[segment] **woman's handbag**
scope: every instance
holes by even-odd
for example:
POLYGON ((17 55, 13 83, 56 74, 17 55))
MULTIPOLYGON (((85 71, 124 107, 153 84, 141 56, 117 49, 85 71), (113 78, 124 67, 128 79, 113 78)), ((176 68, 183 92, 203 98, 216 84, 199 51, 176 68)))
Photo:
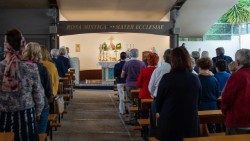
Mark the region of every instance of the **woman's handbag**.
POLYGON ((55 99, 54 103, 54 107, 55 111, 53 111, 57 114, 62 114, 64 111, 64 101, 63 96, 56 96, 55 99))

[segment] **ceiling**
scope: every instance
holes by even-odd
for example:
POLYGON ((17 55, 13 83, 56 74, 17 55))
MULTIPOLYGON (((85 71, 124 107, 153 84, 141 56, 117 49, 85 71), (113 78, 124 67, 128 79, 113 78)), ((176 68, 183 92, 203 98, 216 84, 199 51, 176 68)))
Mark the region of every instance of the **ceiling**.
POLYGON ((57 0, 60 11, 63 17, 64 17, 68 20, 73 21, 158 21, 162 19, 166 15, 177 0, 57 0))
POLYGON ((181 32, 180 35, 182 36, 189 37, 191 36, 196 37, 200 37, 204 35, 214 23, 216 23, 221 16, 229 10, 232 6, 236 4, 238 0, 187 0, 181 8, 177 19, 176 22, 176 27, 180 28, 181 32))
MULTIPOLYGON (((61 14, 66 20, 73 21, 160 21, 168 13, 175 3, 186 1, 184 0, 0 0, 0 9, 10 9, 41 8, 47 8, 53 4, 57 3, 61 14)), ((182 6, 179 12, 176 22, 176 27, 180 28, 180 35, 186 37, 199 37, 203 36, 216 21, 229 9, 235 4, 236 4, 238 0, 187 0, 182 6)))
POLYGON ((49 2, 48 0, 0 0, 0 8, 3 9, 18 9, 21 8, 19 9, 23 8, 21 9, 26 8, 48 8, 49 2))

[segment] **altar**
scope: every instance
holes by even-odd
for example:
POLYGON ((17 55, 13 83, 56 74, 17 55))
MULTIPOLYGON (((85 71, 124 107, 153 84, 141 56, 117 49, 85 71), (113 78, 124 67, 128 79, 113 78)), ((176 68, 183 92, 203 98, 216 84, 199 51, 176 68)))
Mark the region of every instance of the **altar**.
POLYGON ((116 63, 119 63, 116 61, 101 61, 97 63, 102 67, 102 80, 105 81, 114 81, 114 67, 116 63))

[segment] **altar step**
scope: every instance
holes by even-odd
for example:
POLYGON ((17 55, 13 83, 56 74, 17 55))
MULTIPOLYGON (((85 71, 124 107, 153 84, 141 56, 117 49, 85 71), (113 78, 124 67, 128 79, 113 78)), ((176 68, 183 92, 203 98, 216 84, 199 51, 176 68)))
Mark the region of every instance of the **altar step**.
POLYGON ((89 81, 80 82, 80 84, 75 86, 75 88, 82 89, 91 89, 106 90, 113 90, 114 88, 114 82, 105 82, 104 80, 104 82, 101 80, 87 80, 89 81))

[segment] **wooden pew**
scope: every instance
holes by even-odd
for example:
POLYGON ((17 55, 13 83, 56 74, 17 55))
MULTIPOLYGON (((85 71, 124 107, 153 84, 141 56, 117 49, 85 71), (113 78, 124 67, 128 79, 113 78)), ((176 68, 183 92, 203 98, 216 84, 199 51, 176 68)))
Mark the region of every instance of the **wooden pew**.
POLYGON ((39 141, 46 141, 47 138, 47 134, 45 133, 41 134, 39 134, 39 141))
POLYGON ((242 135, 238 135, 222 136, 214 136, 206 137, 190 138, 185 138, 184 141, 249 141, 250 139, 250 134, 244 134, 242 135))
POLYGON ((141 105, 141 109, 146 108, 148 109, 149 108, 150 110, 151 106, 151 105, 153 101, 153 99, 141 99, 141 103, 140 101, 141 105))
POLYGON ((128 106, 128 111, 131 113, 138 113, 139 109, 138 111, 138 107, 134 106, 130 106, 129 108, 128 106))
POLYGON ((160 141, 154 137, 150 137, 149 136, 148 141, 160 141))
POLYGON ((222 114, 221 110, 208 110, 204 111, 198 111, 199 118, 200 124, 200 128, 201 136, 210 136, 214 134, 210 134, 208 128, 207 129, 207 124, 209 123, 216 124, 214 123, 220 124, 224 124, 224 118, 222 114))
MULTIPOLYGON (((131 90, 131 94, 134 101, 138 104, 139 102, 139 94, 140 90, 138 89, 133 89, 135 90, 131 90)), ((140 105, 135 105, 138 106, 140 105)))
POLYGON ((138 119, 138 121, 139 125, 143 127, 144 126, 149 126, 150 122, 150 120, 148 119, 138 119))
POLYGON ((52 131, 54 127, 56 129, 61 126, 60 123, 57 123, 57 116, 59 115, 55 114, 49 114, 48 120, 49 122, 48 121, 49 125, 49 135, 51 140, 52 140, 53 134, 53 133, 52 131))
POLYGON ((14 133, 12 132, 0 132, 0 141, 14 141, 14 133))
POLYGON ((223 124, 224 122, 224 118, 222 114, 221 110, 207 110, 205 111, 198 111, 199 118, 200 122, 200 124, 215 123, 223 124))

